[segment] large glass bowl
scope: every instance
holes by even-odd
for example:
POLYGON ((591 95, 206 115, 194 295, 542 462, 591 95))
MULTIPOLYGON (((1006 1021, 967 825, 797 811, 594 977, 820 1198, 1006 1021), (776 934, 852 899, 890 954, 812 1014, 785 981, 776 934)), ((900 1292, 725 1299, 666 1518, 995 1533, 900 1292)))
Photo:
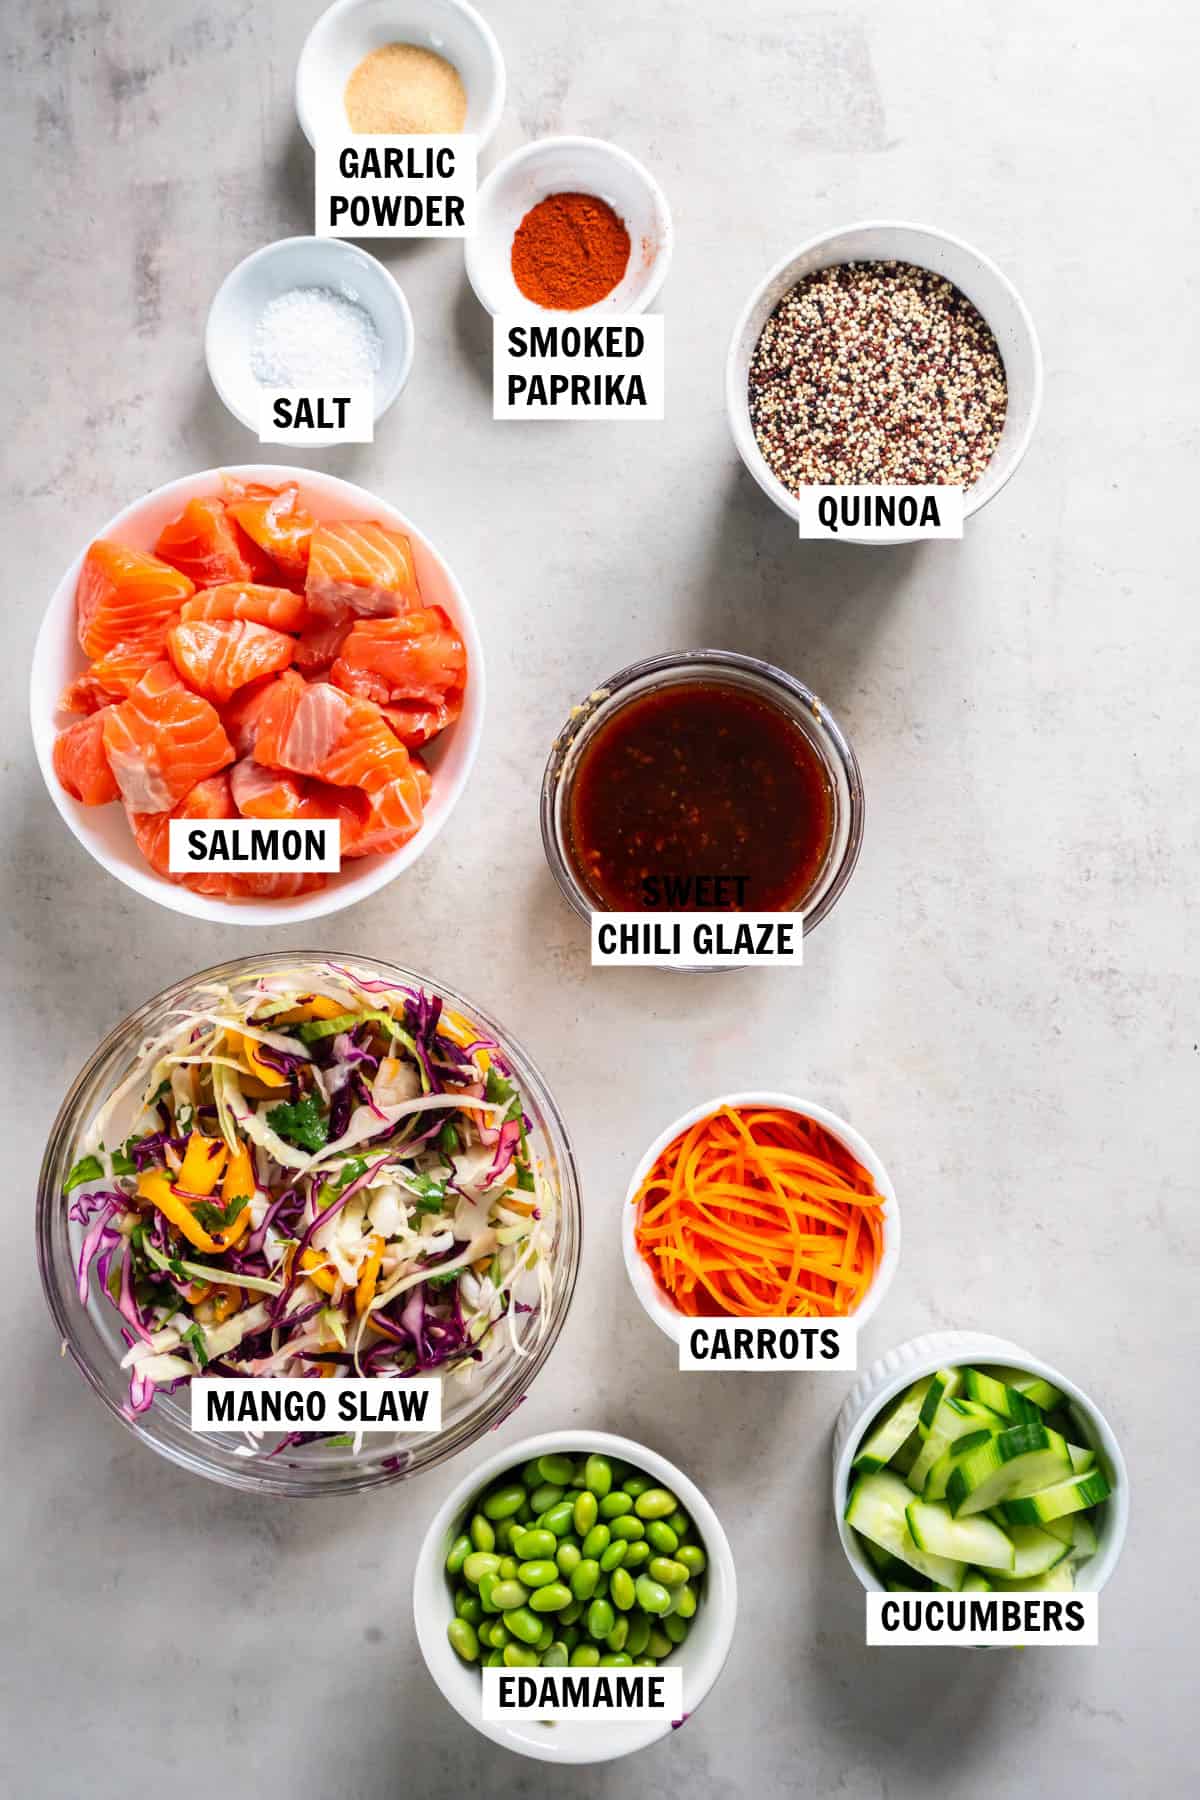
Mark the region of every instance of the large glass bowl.
POLYGON ((502 1421, 518 1404, 549 1355, 564 1322, 574 1290, 581 1248, 582 1208, 576 1167, 563 1119, 535 1063, 509 1032, 470 999, 423 974, 371 958, 300 951, 240 958, 193 975, 152 998, 107 1036, 76 1079, 52 1128, 40 1175, 36 1221, 39 1264, 47 1302, 66 1351, 112 1414, 150 1448, 186 1469, 243 1490, 286 1496, 325 1496, 400 1481, 456 1455, 502 1421), (132 1420, 124 1413, 129 1377, 118 1366, 125 1347, 118 1332, 119 1315, 95 1286, 89 1306, 81 1304, 76 1287, 77 1227, 71 1227, 62 1190, 89 1120, 133 1065, 140 1046, 174 1010, 196 1004, 196 989, 214 981, 234 985, 279 971, 334 961, 372 979, 427 989, 496 1041, 511 1067, 532 1127, 531 1144, 559 1198, 559 1215, 550 1306, 541 1337, 534 1314, 524 1318, 523 1355, 508 1344, 465 1381, 447 1376, 443 1386, 443 1429, 431 1437, 367 1433, 359 1451, 318 1443, 288 1447, 276 1455, 238 1453, 238 1438, 192 1431, 187 1387, 156 1397, 150 1409, 132 1420))

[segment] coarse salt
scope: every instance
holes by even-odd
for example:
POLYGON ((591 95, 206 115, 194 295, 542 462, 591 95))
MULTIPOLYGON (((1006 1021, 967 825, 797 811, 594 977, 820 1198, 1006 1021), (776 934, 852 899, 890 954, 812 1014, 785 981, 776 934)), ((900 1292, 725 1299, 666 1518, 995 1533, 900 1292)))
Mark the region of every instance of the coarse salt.
POLYGON ((372 318, 350 289, 294 288, 270 300, 256 325, 250 363, 256 380, 266 388, 336 387, 367 383, 382 365, 382 340, 372 318))

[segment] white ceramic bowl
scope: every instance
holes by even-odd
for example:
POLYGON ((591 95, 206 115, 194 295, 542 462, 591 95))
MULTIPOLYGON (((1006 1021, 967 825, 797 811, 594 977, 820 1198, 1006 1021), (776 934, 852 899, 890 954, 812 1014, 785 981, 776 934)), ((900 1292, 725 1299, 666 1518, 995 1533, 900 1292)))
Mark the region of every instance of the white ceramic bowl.
POLYGON ((656 1139, 638 1163, 628 1186, 621 1222, 622 1249, 629 1280, 646 1313, 670 1339, 678 1343, 690 1321, 673 1307, 637 1248, 635 1233, 637 1211, 634 1203, 641 1184, 659 1156, 683 1131, 722 1108, 771 1107, 786 1109, 812 1119, 838 1138, 870 1173, 884 1202, 884 1253, 874 1279, 857 1311, 851 1316, 858 1327, 864 1326, 880 1305, 894 1277, 900 1256, 900 1218, 894 1190, 885 1167, 865 1139, 841 1118, 814 1102, 771 1091, 750 1091, 722 1096, 693 1107, 656 1139))
POLYGON ((417 860, 441 831, 463 792, 479 747, 485 700, 484 656, 473 614, 447 562, 418 528, 394 507, 357 486, 321 472, 269 463, 208 470, 172 481, 132 503, 87 539, 112 536, 136 548, 151 549, 163 527, 189 499, 221 492, 222 473, 275 484, 298 481, 310 510, 319 518, 369 517, 409 534, 422 593, 428 602, 443 606, 456 625, 467 649, 469 672, 463 713, 432 745, 425 756, 433 777, 433 789, 420 832, 397 852, 347 861, 324 889, 293 899, 227 901, 197 894, 156 874, 139 852, 120 804, 85 808, 66 794, 53 771, 52 754, 56 733, 69 719, 58 711, 58 699, 66 684, 87 667, 76 637, 75 591, 86 547, 76 556, 52 595, 36 643, 30 681, 30 711, 36 753, 51 798, 74 836, 102 867, 138 893, 174 911, 197 918, 240 925, 282 926, 333 914, 379 890, 417 860))
POLYGON ((671 1721, 616 1723, 587 1720, 562 1721, 550 1726, 534 1722, 494 1722, 481 1719, 479 1667, 464 1664, 448 1643, 446 1631, 454 1610, 444 1565, 451 1543, 462 1531, 471 1500, 498 1475, 547 1453, 600 1454, 632 1463, 675 1493, 697 1528, 708 1561, 701 1601, 685 1643, 672 1654, 683 1670, 683 1702, 686 1715, 694 1714, 720 1676, 733 1640, 737 1609, 737 1582, 731 1547, 711 1505, 685 1473, 661 1455, 634 1440, 601 1431, 554 1431, 500 1448, 459 1482, 435 1514, 418 1552, 413 1584, 413 1611, 418 1641, 428 1669, 447 1700, 469 1724, 496 1743, 523 1756, 564 1765, 611 1761, 654 1743, 671 1731, 671 1721))
POLYGON ((489 313, 545 315, 546 311, 523 296, 512 275, 511 258, 514 234, 527 212, 547 196, 563 192, 583 192, 605 200, 625 223, 632 241, 629 263, 623 279, 611 293, 592 306, 554 315, 572 320, 640 313, 647 308, 665 282, 673 249, 673 226, 665 194, 649 171, 628 152, 604 140, 585 137, 546 137, 522 147, 496 166, 479 188, 476 233, 465 242, 466 272, 476 296, 489 313))
POLYGON ((434 50, 456 67, 466 89, 467 109, 464 131, 476 136, 481 151, 492 135, 503 110, 506 85, 505 67, 496 37, 484 18, 465 0, 336 0, 314 23, 302 49, 296 72, 295 101, 300 126, 312 146, 323 133, 343 137, 351 133, 343 101, 346 84, 357 65, 373 50, 393 42, 410 43, 434 50))
POLYGON ((326 288, 358 303, 372 319, 382 344, 382 363, 374 378, 374 416, 377 421, 390 408, 409 379, 416 341, 411 311, 403 291, 388 270, 360 247, 339 238, 296 237, 272 242, 249 255, 227 275, 212 301, 205 331, 205 354, 211 379, 228 410, 258 436, 258 409, 262 389, 253 372, 251 358, 257 325, 268 303, 295 288, 326 288))
MULTIPOLYGON (((791 518, 799 520, 799 502, 769 468, 758 447, 750 417, 748 382, 750 365, 762 328, 784 295, 802 279, 820 269, 850 261, 899 260, 929 269, 953 283, 970 299, 994 333, 1006 370, 1009 406, 999 444, 981 479, 964 495, 964 517, 973 515, 998 493, 1014 473, 1028 448, 1041 406, 1043 378, 1041 352, 1032 319, 1012 283, 987 257, 960 239, 930 227, 898 222, 873 221, 854 224, 811 238, 776 265, 753 292, 734 328, 726 363, 726 405, 731 429, 740 457, 763 491, 791 518)), ((899 529, 891 539, 871 541, 905 542, 910 535, 899 529)), ((840 542, 862 542, 852 533, 841 532, 840 542)))
POLYGON ((1129 1482, 1124 1459, 1111 1426, 1094 1401, 1066 1375, 1011 1342, 975 1331, 947 1331, 918 1336, 887 1353, 860 1376, 840 1410, 835 1426, 833 1449, 833 1502, 839 1536, 851 1566, 864 1588, 882 1592, 884 1585, 844 1519, 852 1460, 870 1423, 896 1395, 914 1381, 942 1366, 992 1364, 1016 1367, 1046 1379, 1069 1397, 1071 1415, 1078 1427, 1080 1442, 1094 1448, 1111 1473, 1113 1493, 1099 1510, 1097 1554, 1079 1566, 1076 1584, 1080 1591, 1099 1591, 1111 1576, 1123 1547, 1129 1519, 1129 1482))

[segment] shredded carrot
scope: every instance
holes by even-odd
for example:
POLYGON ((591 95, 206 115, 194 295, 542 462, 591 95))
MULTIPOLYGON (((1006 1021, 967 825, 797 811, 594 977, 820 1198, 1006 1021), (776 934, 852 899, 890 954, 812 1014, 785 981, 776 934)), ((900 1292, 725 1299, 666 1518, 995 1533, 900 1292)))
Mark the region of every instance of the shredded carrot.
POLYGON ((870 1175, 841 1141, 809 1117, 778 1108, 721 1109, 677 1137, 658 1158, 635 1195, 637 1248, 677 1310, 689 1316, 792 1317, 840 1317, 853 1312, 869 1289, 882 1255, 884 1204, 870 1175))

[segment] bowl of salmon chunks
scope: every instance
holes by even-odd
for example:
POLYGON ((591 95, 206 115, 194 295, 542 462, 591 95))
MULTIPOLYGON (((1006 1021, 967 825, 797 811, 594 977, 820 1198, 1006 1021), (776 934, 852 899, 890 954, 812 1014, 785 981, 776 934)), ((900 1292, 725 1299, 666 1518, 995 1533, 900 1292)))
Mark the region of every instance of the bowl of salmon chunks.
MULTIPOLYGON (((467 782, 481 734, 484 700, 483 657, 473 616, 452 571, 430 541, 396 509, 351 483, 307 469, 255 465, 204 472, 167 484, 120 512, 75 559, 51 599, 37 642, 31 681, 31 716, 37 756, 51 797, 73 834, 97 862, 132 889, 177 912, 212 921, 275 925, 326 916, 374 893, 416 861, 445 825, 467 782), (335 819, 340 849, 338 872, 257 867, 255 862, 188 872, 172 868, 170 825, 174 821, 262 821, 257 845, 298 841, 292 826, 335 819)), ((228 847, 236 833, 211 833, 228 847)))

